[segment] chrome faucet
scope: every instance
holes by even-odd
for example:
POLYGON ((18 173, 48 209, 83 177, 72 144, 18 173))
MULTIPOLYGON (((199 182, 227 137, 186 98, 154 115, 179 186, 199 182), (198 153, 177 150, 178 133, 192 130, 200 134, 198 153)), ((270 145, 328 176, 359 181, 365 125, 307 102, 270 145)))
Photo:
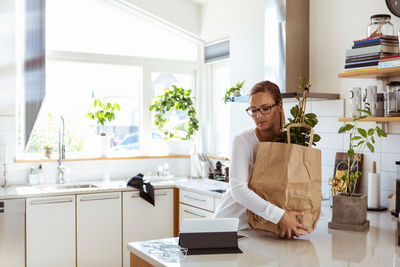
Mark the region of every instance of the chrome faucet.
POLYGON ((58 173, 59 171, 57 183, 62 184, 65 182, 64 177, 65 173, 67 170, 67 169, 62 163, 65 158, 65 146, 64 142, 65 136, 65 125, 63 116, 60 116, 59 133, 59 142, 58 146, 59 150, 58 165, 58 173))

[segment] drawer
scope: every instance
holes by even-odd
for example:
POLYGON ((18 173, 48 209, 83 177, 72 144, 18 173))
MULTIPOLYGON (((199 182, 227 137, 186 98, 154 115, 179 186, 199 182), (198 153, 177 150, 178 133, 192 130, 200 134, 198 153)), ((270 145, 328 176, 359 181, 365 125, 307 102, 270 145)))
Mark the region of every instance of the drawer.
POLYGON ((219 207, 221 203, 221 200, 222 198, 215 197, 214 199, 215 203, 215 207, 214 212, 217 211, 217 210, 219 207))
POLYGON ((212 218, 213 214, 213 213, 208 211, 197 208, 183 204, 179 204, 179 226, 183 219, 192 218, 200 219, 203 218, 212 218))
POLYGON ((182 203, 196 207, 207 210, 213 212, 214 212, 214 197, 188 191, 184 190, 180 190, 179 201, 182 203))

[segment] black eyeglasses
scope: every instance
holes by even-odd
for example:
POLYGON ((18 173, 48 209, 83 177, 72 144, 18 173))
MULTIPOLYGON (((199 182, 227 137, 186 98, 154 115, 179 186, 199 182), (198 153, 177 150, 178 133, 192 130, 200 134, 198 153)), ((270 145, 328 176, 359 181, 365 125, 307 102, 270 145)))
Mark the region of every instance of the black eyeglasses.
POLYGON ((248 107, 246 110, 246 111, 250 116, 254 117, 258 114, 256 113, 259 112, 263 115, 267 115, 271 113, 271 109, 279 104, 276 103, 273 105, 268 106, 264 105, 259 108, 248 107))

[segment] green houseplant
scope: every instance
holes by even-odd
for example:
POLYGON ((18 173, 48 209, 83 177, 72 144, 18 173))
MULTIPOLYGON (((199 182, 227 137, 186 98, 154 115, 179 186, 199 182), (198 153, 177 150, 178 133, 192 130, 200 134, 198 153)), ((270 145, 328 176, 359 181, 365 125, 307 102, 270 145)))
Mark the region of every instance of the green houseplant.
POLYGON ((222 99, 225 104, 230 100, 234 99, 233 98, 233 97, 237 97, 241 96, 241 90, 243 86, 245 81, 241 81, 243 82, 238 82, 232 87, 228 89, 226 89, 226 91, 223 99, 222 99))
MULTIPOLYGON (((288 119, 289 122, 283 126, 283 131, 277 136, 276 141, 278 142, 287 143, 287 127, 292 124, 302 123, 314 127, 317 125, 318 121, 316 114, 312 113, 306 113, 306 102, 309 92, 311 86, 305 77, 301 76, 300 77, 301 84, 297 87, 304 90, 303 97, 301 100, 297 95, 296 98, 298 104, 292 107, 290 111, 292 117, 288 119)), ((302 127, 292 128, 290 131, 290 135, 291 143, 300 145, 305 146, 309 146, 310 134, 310 129, 302 127)), ((313 145, 320 141, 321 137, 317 134, 314 134, 313 145)))
POLYGON ((369 110, 361 109, 356 109, 361 112, 359 116, 354 116, 352 122, 346 124, 339 129, 338 133, 349 133, 350 140, 349 147, 347 151, 347 155, 348 159, 345 163, 347 167, 341 179, 346 182, 346 192, 350 197, 354 193, 355 187, 359 178, 361 173, 358 169, 358 165, 357 163, 360 156, 367 146, 371 153, 375 151, 374 145, 375 141, 374 133, 376 133, 378 137, 385 137, 388 135, 379 127, 371 128, 367 130, 359 127, 359 122, 360 120, 368 117, 368 115, 371 116, 371 112, 369 110), (354 172, 351 171, 356 167, 356 171, 354 172), (363 115, 361 114, 366 113, 363 115))
POLYGON ((96 109, 92 112, 88 112, 86 115, 89 119, 95 120, 100 128, 100 135, 105 137, 106 133, 106 121, 110 122, 114 120, 115 120, 115 113, 117 110, 120 111, 120 107, 118 103, 103 102, 99 99, 95 99, 93 103, 93 108, 96 109))
POLYGON ((171 89, 165 89, 163 94, 157 97, 159 98, 152 101, 154 102, 150 107, 150 111, 154 111, 154 122, 158 130, 163 133, 165 141, 167 139, 167 146, 169 154, 188 154, 192 146, 191 138, 199 128, 199 122, 196 116, 196 111, 193 99, 190 95, 192 91, 189 89, 185 90, 185 89, 172 85, 171 89), (183 111, 188 118, 187 122, 181 124, 173 127, 168 127, 166 115, 174 111, 183 111), (182 132, 186 132, 186 135, 182 136, 182 132))
POLYGON ((190 140, 191 138, 199 128, 199 122, 196 117, 196 110, 191 95, 191 89, 186 90, 182 88, 172 85, 172 89, 165 89, 163 95, 158 96, 158 100, 154 100, 154 103, 150 106, 150 110, 155 112, 154 118, 154 122, 157 127, 159 131, 163 133, 166 139, 171 138, 177 138, 183 140, 190 140), (184 111, 189 118, 188 122, 182 128, 187 132, 186 136, 180 136, 176 134, 178 128, 172 129, 167 129, 166 125, 167 121, 166 114, 174 110, 179 110, 184 111))
POLYGON ((101 152, 101 156, 105 157, 109 148, 110 142, 110 138, 106 134, 106 130, 107 122, 111 122, 111 121, 115 120, 115 112, 120 111, 120 107, 118 103, 104 102, 98 99, 94 99, 93 105, 94 111, 86 113, 86 117, 96 121, 98 128, 98 132, 100 132, 101 152))
POLYGON ((343 188, 345 192, 342 192, 333 196, 332 213, 332 221, 328 223, 329 228, 356 231, 363 231, 369 228, 369 222, 366 217, 367 209, 367 195, 354 193, 358 179, 360 178, 361 174, 360 170, 358 168, 358 160, 367 146, 370 152, 374 152, 375 134, 379 137, 385 137, 388 135, 379 127, 371 128, 367 130, 358 127, 360 120, 372 115, 369 110, 359 109, 360 115, 354 116, 352 122, 344 125, 337 131, 340 133, 349 133, 349 147, 347 151, 347 160, 338 164, 344 163, 346 168, 340 178, 334 177, 333 179, 340 179, 347 185, 343 188))
POLYGON ((46 158, 49 159, 53 156, 52 155, 54 148, 48 144, 47 144, 43 147, 44 149, 44 153, 46 158))

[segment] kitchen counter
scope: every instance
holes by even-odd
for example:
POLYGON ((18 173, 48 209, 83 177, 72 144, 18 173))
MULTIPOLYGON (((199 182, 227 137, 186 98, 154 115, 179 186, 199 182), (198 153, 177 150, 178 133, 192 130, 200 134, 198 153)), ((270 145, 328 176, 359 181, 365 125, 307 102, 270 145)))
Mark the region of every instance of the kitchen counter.
MULTIPOLYGON (((391 216, 389 212, 375 212, 369 211, 367 216, 370 221, 370 228, 368 232, 357 232, 328 229, 328 225, 331 215, 331 209, 328 201, 323 201, 321 216, 315 231, 308 235, 297 239, 285 240, 263 231, 255 230, 238 231, 249 238, 239 241, 239 248, 245 253, 241 254, 201 255, 187 256, 183 261, 176 263, 165 262, 160 260, 155 256, 148 253, 149 248, 141 246, 142 242, 136 242, 128 243, 128 248, 133 255, 155 266, 173 267, 180 266, 216 266, 220 267, 245 266, 381 266, 400 266, 400 248, 397 244, 397 219, 391 216)), ((161 239, 161 241, 172 244, 177 244, 177 238, 161 239)))
MULTIPOLYGON (((85 188, 71 188, 67 189, 61 188, 54 188, 59 185, 49 185, 26 186, 12 186, 5 188, 0 188, 0 199, 9 199, 33 197, 42 197, 80 194, 113 192, 120 191, 137 191, 137 189, 126 186, 127 180, 119 180, 105 183, 99 182, 95 182, 74 183, 74 185, 87 184, 95 185, 97 187, 85 188)), ((178 188, 197 192, 219 198, 224 194, 210 190, 223 189, 225 190, 228 186, 228 183, 207 179, 175 178, 159 180, 150 181, 155 189, 178 188)))

